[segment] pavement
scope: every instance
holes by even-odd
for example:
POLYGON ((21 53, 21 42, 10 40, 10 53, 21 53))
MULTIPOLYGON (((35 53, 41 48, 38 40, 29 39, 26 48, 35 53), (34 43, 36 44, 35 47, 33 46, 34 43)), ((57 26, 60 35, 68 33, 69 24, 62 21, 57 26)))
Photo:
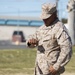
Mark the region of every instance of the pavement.
POLYGON ((16 42, 15 43, 9 40, 0 40, 0 49, 23 49, 27 48, 26 45, 25 41, 24 43, 20 43, 16 42))

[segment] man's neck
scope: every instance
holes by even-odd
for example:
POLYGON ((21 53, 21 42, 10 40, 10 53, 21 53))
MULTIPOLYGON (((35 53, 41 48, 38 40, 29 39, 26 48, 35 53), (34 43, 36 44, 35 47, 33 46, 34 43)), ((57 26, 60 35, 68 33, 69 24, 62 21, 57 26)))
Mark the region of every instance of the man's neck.
POLYGON ((49 25, 47 25, 47 27, 52 25, 55 21, 57 18, 58 20, 57 16, 54 20, 53 18, 49 25))

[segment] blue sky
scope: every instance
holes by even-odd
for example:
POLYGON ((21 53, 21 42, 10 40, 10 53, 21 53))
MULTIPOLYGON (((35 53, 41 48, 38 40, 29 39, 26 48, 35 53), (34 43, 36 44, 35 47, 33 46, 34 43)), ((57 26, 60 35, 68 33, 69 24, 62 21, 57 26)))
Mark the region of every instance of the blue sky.
MULTIPOLYGON (((41 5, 46 2, 56 3, 54 2, 57 0, 0 0, 0 15, 6 15, 11 16, 9 15, 14 16, 19 16, 17 15, 24 16, 33 16, 37 17, 40 16, 41 10, 41 5)), ((58 8, 59 12, 59 16, 60 18, 65 17, 67 17, 66 5, 67 5, 68 0, 59 0, 58 8)))

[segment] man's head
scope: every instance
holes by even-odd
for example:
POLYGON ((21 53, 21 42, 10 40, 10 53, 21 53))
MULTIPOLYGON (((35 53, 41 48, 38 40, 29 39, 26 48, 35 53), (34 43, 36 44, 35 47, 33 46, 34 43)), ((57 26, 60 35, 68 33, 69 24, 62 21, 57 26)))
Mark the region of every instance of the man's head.
POLYGON ((43 20, 47 27, 47 25, 48 25, 55 20, 57 16, 57 12, 56 5, 54 4, 47 3, 42 5, 42 10, 41 19, 43 19, 43 20))

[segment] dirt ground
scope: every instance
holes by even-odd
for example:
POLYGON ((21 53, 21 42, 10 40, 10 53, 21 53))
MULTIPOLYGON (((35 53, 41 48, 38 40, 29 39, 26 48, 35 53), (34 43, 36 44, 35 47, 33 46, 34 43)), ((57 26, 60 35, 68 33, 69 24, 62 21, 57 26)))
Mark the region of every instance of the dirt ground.
POLYGON ((62 73, 64 74, 60 74, 63 75, 75 75, 75 73, 62 73))
MULTIPOLYGON (((21 73, 17 73, 13 75, 34 75, 32 74, 27 74, 21 73)), ((64 74, 60 74, 63 75, 75 75, 75 73, 62 73, 64 74)), ((14 74, 9 74, 12 75, 14 74)), ((5 73, 5 75, 6 75, 6 74, 5 73)))

